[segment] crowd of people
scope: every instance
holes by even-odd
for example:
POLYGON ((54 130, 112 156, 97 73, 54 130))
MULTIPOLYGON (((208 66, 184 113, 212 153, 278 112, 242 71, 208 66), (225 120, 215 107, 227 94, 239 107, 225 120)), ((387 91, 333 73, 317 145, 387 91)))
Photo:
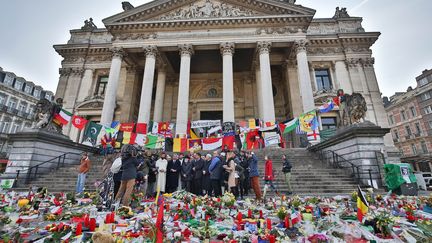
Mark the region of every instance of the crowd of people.
MULTIPOLYGON (((134 190, 141 192, 147 197, 151 198, 155 196, 157 192, 164 193, 172 193, 178 190, 184 190, 201 196, 205 195, 219 197, 226 191, 233 193, 237 199, 242 199, 253 191, 257 200, 261 200, 263 196, 260 184, 260 178, 263 178, 265 182, 275 193, 279 193, 273 182, 275 178, 272 161, 267 155, 265 158, 264 177, 260 177, 258 166, 258 158, 253 152, 243 151, 236 152, 227 150, 215 151, 211 154, 204 154, 197 152, 170 154, 163 152, 157 153, 153 151, 141 151, 132 146, 124 146, 121 151, 106 155, 103 166, 104 175, 108 176, 116 159, 121 158, 121 168, 113 175, 115 199, 123 205, 130 205, 131 195, 134 190)), ((290 175, 292 166, 289 160, 283 155, 283 168, 276 168, 283 171, 289 192, 292 193, 290 182, 290 175)))

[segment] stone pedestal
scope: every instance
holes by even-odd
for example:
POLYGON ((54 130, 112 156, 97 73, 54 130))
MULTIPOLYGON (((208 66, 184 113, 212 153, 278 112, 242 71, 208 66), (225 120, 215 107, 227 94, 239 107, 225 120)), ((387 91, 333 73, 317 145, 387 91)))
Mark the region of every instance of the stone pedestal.
POLYGON ((334 136, 327 140, 311 147, 308 149, 314 152, 323 152, 329 155, 332 150, 337 156, 343 167, 345 167, 352 174, 352 167, 348 164, 351 163, 359 168, 360 177, 363 184, 366 185, 370 184, 369 170, 371 170, 373 179, 379 187, 383 185, 383 163, 400 163, 400 159, 396 153, 392 153, 391 148, 385 146, 384 141, 384 136, 391 130, 388 128, 382 128, 368 121, 366 122, 349 126, 338 130, 334 136), (378 175, 376 172, 381 172, 381 181, 378 175))
POLYGON ((25 178, 28 172, 28 168, 39 164, 46 163, 38 168, 37 173, 46 173, 57 167, 59 161, 61 162, 61 166, 69 164, 78 164, 81 156, 81 152, 96 152, 95 148, 76 143, 74 142, 64 135, 36 129, 29 129, 19 133, 10 135, 10 142, 12 146, 9 156, 9 162, 6 169, 5 177, 13 179, 17 172, 20 171, 19 178, 25 178), (64 157, 59 160, 57 157, 66 154, 64 157), (51 161, 48 163, 44 162, 51 161))

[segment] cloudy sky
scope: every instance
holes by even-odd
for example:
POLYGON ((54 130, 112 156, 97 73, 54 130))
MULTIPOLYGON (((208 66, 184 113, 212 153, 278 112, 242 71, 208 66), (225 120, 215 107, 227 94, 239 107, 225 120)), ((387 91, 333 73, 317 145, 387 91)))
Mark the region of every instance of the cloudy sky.
MULTIPOLYGON (((69 38, 69 30, 81 27, 85 19, 92 16, 97 26, 102 27, 102 19, 122 11, 121 6, 122 0, 41 0, 36 1, 22 0, 3 0, 1 5, 0 24, 1 35, 0 42, 0 65, 5 70, 11 71, 50 90, 55 91, 58 79, 58 70, 62 58, 53 50, 52 45, 66 43, 69 38)), ((297 3, 317 10, 316 17, 332 17, 336 6, 347 7, 349 15, 364 17, 363 25, 366 31, 379 31, 383 33, 373 48, 376 63, 375 67, 382 93, 388 96, 397 91, 403 91, 410 85, 415 86, 415 77, 421 74, 422 70, 432 68, 432 33, 430 23, 430 16, 432 8, 432 1, 426 0, 297 0, 297 3)), ((149 1, 147 0, 129 0, 135 7, 149 1)))

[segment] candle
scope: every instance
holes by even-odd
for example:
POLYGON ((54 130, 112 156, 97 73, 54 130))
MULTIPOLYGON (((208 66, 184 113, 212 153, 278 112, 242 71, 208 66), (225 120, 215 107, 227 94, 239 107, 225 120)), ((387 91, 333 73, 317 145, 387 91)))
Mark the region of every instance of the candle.
POLYGON ((78 236, 82 234, 82 224, 80 223, 78 223, 76 229, 76 236, 78 236))
POLYGON ((237 219, 239 222, 240 224, 242 222, 242 218, 243 216, 241 212, 238 212, 237 219))
POLYGON ((166 211, 168 211, 169 213, 170 209, 170 204, 168 202, 166 205, 166 211))
POLYGON ((106 224, 109 224, 111 221, 111 213, 107 213, 109 214, 106 214, 105 221, 106 224))
POLYGON ((90 232, 94 232, 96 228, 96 220, 95 218, 91 218, 89 222, 89 230, 90 232))
POLYGON ((267 229, 270 230, 272 229, 272 223, 270 219, 267 219, 267 229))
POLYGON ((276 237, 273 235, 269 235, 269 237, 268 238, 270 243, 275 243, 276 241, 276 237))
POLYGON ((248 218, 252 218, 252 210, 250 209, 248 209, 248 218))
POLYGON ((206 215, 206 219, 204 220, 209 221, 210 217, 210 215, 206 215))
POLYGON ((90 223, 89 216, 86 214, 84 217, 84 226, 88 228, 90 223))
POLYGON ((290 228, 288 214, 285 218, 284 223, 285 228, 290 228))
POLYGON ((263 217, 263 213, 261 209, 259 212, 259 218, 262 219, 263 217))

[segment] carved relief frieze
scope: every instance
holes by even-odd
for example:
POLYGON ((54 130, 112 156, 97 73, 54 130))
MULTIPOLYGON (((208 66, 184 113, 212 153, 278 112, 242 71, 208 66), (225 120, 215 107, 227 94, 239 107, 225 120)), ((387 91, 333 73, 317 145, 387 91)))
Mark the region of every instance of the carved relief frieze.
POLYGON ((298 33, 306 33, 307 29, 307 27, 261 27, 256 30, 256 34, 259 35, 265 35, 263 34, 272 35, 293 34, 298 33))
POLYGON ((155 33, 120 33, 122 34, 115 35, 112 39, 112 41, 118 41, 135 40, 142 40, 151 39, 155 39, 159 36, 155 33))

